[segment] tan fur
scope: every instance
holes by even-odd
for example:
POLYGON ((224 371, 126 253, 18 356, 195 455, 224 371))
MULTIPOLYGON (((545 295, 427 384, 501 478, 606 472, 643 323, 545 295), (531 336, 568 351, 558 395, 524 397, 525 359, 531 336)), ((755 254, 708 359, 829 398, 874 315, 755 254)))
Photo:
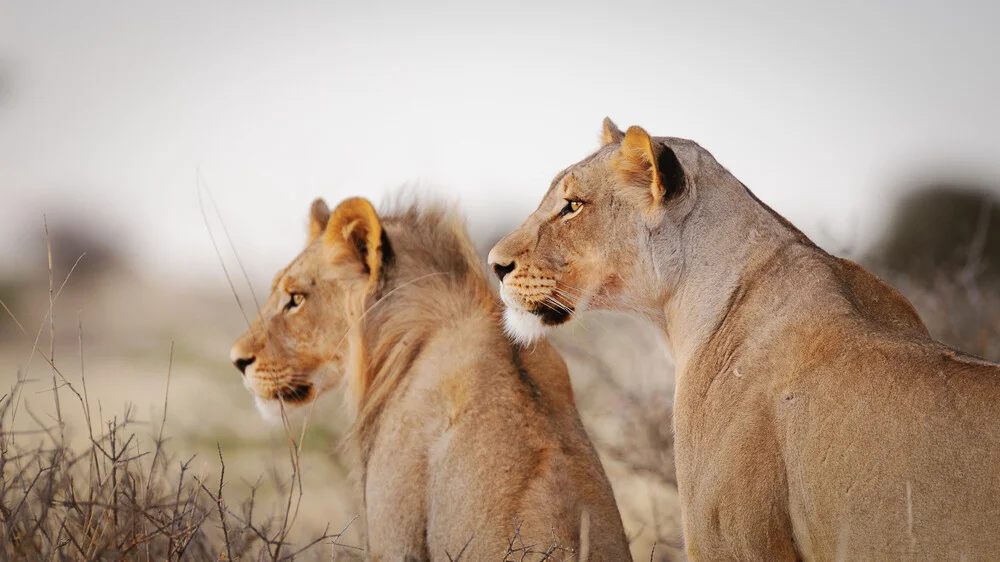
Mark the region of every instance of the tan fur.
POLYGON ((569 320, 541 310, 538 303, 550 297, 575 313, 586 307, 631 311, 649 317, 660 327, 676 359, 676 463, 687 552, 692 560, 985 560, 1000 554, 1000 366, 965 355, 933 340, 910 304, 898 292, 852 262, 829 255, 755 197, 705 150, 686 139, 656 137, 649 152, 638 135, 607 146, 558 175, 536 212, 492 250, 489 262, 507 272, 502 288, 509 328, 535 333, 530 319, 548 314, 548 324, 569 320), (572 219, 557 218, 567 196, 566 177, 574 177, 573 196, 586 203, 572 219), (649 197, 649 176, 658 166, 667 195, 661 202, 649 197))
POLYGON ((307 245, 310 244, 322 235, 330 218, 330 212, 328 207, 323 199, 316 199, 310 207, 310 211, 307 241, 307 245))
POLYGON ((613 122, 613 121, 606 117, 603 122, 601 141, 602 146, 614 143, 620 143, 624 135, 613 122))
MULTIPOLYGON (((501 560, 510 544, 543 553, 557 540, 560 547, 549 560, 577 560, 582 526, 587 529, 589 560, 627 560, 628 546, 610 485, 576 412, 566 366, 545 340, 528 350, 512 346, 499 327, 500 308, 457 214, 438 207, 411 207, 379 217, 365 199, 349 199, 330 214, 321 202, 313 204, 309 246, 280 274, 259 318, 233 348, 233 360, 252 360, 245 372, 246 385, 267 410, 277 401, 285 407, 304 405, 343 380, 356 418, 352 434, 359 450, 371 560, 448 560, 463 551, 462 560, 501 560), (306 295, 300 306, 286 309, 294 292, 306 295)), ((523 560, 541 560, 542 554, 528 554, 523 560)), ((316 405, 315 416, 328 406, 316 405)))

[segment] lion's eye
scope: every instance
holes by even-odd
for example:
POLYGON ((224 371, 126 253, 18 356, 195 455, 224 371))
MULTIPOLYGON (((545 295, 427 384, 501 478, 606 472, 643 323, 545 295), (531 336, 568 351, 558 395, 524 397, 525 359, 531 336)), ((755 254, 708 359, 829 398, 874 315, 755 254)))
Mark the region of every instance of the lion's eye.
POLYGON ((584 203, 578 200, 569 200, 564 208, 560 211, 559 216, 562 217, 571 214, 575 213, 580 210, 584 203))
POLYGON ((305 295, 301 293, 291 293, 290 298, 288 302, 285 307, 285 311, 298 307, 304 301, 305 295))

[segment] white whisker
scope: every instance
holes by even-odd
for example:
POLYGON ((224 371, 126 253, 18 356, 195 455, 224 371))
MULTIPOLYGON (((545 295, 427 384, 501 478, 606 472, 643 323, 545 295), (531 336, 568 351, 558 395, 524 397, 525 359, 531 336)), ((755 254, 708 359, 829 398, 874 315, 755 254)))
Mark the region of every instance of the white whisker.
POLYGON ((542 302, 553 307, 557 310, 565 312, 572 317, 574 315, 574 311, 571 308, 559 301, 554 297, 550 296, 546 296, 542 302))

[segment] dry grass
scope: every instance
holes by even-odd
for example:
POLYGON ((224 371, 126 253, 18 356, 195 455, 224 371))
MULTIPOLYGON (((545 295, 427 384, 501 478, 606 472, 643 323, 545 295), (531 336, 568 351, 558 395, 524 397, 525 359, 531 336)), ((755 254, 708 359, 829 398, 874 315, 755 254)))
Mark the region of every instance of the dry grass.
MULTIPOLYGON (((103 431, 88 435, 89 446, 77 451, 68 445, 59 419, 47 426, 37 419, 43 442, 24 447, 18 444, 24 432, 6 430, 16 415, 25 381, 19 381, 0 403, 0 531, 3 537, 0 559, 49 560, 234 560, 239 559, 288 560, 321 544, 334 545, 345 533, 324 533, 301 547, 287 542, 290 510, 261 518, 255 504, 258 482, 242 505, 230 506, 223 496, 225 484, 225 463, 219 448, 219 481, 208 482, 192 471, 193 457, 181 460, 165 452, 163 432, 164 418, 153 441, 145 448, 141 442, 141 424, 128 409, 118 416, 96 420, 103 431)), ((289 499, 300 492, 292 481, 289 485, 289 499)), ((88 409, 85 397, 78 396, 80 407, 88 409)), ((63 385, 72 393, 77 392, 67 382, 63 385)))

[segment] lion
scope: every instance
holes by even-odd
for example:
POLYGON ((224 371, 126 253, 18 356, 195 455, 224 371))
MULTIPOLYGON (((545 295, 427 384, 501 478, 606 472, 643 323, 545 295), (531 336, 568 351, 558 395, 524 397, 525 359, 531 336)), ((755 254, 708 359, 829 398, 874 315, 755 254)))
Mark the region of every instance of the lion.
POLYGON ((511 343, 502 332, 500 303, 457 213, 441 205, 413 206, 379 216, 367 199, 355 198, 344 200, 332 213, 321 198, 312 203, 307 247, 273 280, 272 292, 253 324, 232 348, 231 357, 262 411, 274 414, 312 403, 321 393, 343 383, 354 420, 352 434, 360 453, 360 481, 366 513, 368 554, 372 560, 449 560, 502 560, 509 549, 517 559, 539 559, 613 561, 629 559, 629 548, 612 489, 577 412, 567 368, 552 346, 543 340, 527 350, 511 343))
POLYGON ((685 547, 691 560, 983 560, 1000 554, 1000 366, 968 355, 933 340, 913 307, 901 294, 855 263, 828 254, 759 199, 698 144, 681 138, 653 137, 637 125, 623 133, 606 118, 599 150, 558 174, 535 212, 491 250, 488 261, 501 282, 507 330, 526 343, 587 309, 611 309, 642 315, 658 326, 676 363, 675 452, 685 547))

